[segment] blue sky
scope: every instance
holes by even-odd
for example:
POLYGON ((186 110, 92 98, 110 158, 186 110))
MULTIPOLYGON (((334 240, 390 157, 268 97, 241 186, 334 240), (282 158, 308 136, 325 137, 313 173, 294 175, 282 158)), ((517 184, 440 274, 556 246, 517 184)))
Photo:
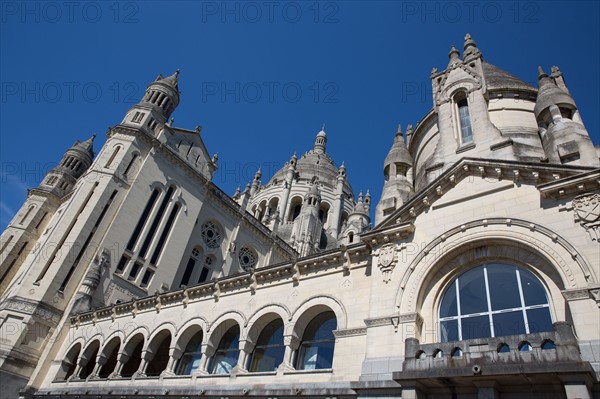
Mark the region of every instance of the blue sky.
POLYGON ((449 48, 454 44, 461 49, 465 33, 471 33, 486 60, 529 82, 536 83, 538 64, 548 71, 552 65, 559 65, 595 144, 599 144, 599 2, 474 1, 466 2, 400 2, 324 1, 218 2, 209 1, 39 2, 1 1, 0 80, 2 85, 0 116, 0 228, 5 228, 26 197, 26 188, 35 187, 74 141, 97 133, 96 150, 103 144, 107 127, 119 123, 128 108, 140 99, 147 85, 160 73, 167 75, 180 68, 181 103, 173 115, 176 125, 191 129, 202 124, 202 134, 210 153, 219 152, 220 167, 214 181, 229 194, 251 179, 257 167, 262 165, 264 182, 296 152, 308 151, 323 123, 327 126, 328 150, 338 166, 344 160, 354 192, 370 189, 376 204, 383 184, 382 163, 390 147, 398 123, 415 125, 432 107, 429 75, 433 66, 442 69, 447 65, 449 48))

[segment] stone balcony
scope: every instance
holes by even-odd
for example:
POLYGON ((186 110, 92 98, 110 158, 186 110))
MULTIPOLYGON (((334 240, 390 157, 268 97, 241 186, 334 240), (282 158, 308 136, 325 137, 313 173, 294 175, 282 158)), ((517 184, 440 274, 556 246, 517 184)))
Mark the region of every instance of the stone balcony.
POLYGON ((403 386, 403 399, 425 395, 448 394, 470 397, 500 398, 500 392, 525 393, 533 389, 537 392, 546 392, 554 397, 577 398, 592 398, 591 387, 598 378, 590 363, 581 359, 579 347, 571 326, 565 322, 558 322, 553 324, 553 331, 548 332, 476 339, 442 343, 420 344, 416 338, 405 339, 406 355, 402 371, 393 372, 393 379, 403 386))

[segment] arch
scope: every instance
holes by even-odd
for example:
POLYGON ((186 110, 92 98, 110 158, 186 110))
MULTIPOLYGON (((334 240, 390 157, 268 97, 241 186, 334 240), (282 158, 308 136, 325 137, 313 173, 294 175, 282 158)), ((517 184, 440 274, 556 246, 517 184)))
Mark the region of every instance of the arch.
POLYGON ((556 349, 556 345, 555 344, 552 340, 548 339, 544 339, 541 344, 541 346, 540 346, 542 350, 547 350, 556 349))
POLYGON ((21 219, 19 223, 19 224, 23 224, 27 218, 28 218, 31 213, 36 207, 35 205, 30 205, 27 210, 25 214, 21 219))
POLYGON ((171 322, 164 322, 155 327, 155 328, 150 335, 147 340, 147 344, 144 350, 154 349, 151 348, 151 344, 155 339, 158 335, 162 334, 165 330, 169 332, 172 336, 176 336, 177 330, 176 326, 171 322))
POLYGON ((401 280, 396 293, 396 305, 400 314, 419 312, 427 322, 437 323, 436 309, 439 304, 442 288, 447 285, 452 277, 480 262, 488 260, 499 261, 503 260, 528 270, 541 280, 548 294, 551 314, 554 320, 565 320, 567 316, 565 302, 562 297, 561 290, 569 288, 586 287, 597 279, 588 262, 568 241, 543 226, 520 219, 491 218, 476 220, 449 230, 437 237, 424 247, 420 246, 414 251, 418 253, 410 262, 401 280))
POLYGON ((295 368, 300 370, 317 369, 329 369, 333 367, 335 340, 334 332, 338 327, 335 313, 331 310, 323 310, 310 319, 302 333, 302 338, 297 351, 295 368))
POLYGON ((113 145, 113 151, 109 158, 104 167, 109 169, 119 152, 123 147, 120 143, 116 143, 118 144, 113 145))
MULTIPOLYGON (((187 344, 186 339, 188 339, 199 329, 205 332, 207 332, 209 328, 209 322, 203 317, 199 316, 191 319, 182 324, 174 335, 176 337, 175 344, 173 345, 176 349, 180 350, 184 349, 186 344, 187 344)), ((206 336, 204 340, 206 343, 206 336)))
POLYGON ((299 216, 303 201, 302 197, 298 195, 294 195, 290 201, 288 217, 287 216, 287 221, 293 221, 299 216))
POLYGON ((170 322, 165 328, 158 328, 159 331, 154 334, 153 335, 148 342, 146 352, 152 354, 152 356, 146 367, 145 374, 148 376, 159 376, 166 368, 170 357, 169 353, 173 336, 170 322))
POLYGON ((247 328, 246 339, 250 340, 253 342, 255 342, 256 335, 252 335, 255 333, 254 326, 257 322, 259 320, 270 314, 279 316, 285 323, 291 321, 291 313, 288 307, 282 304, 268 304, 263 306, 254 312, 248 319, 246 324, 247 328))
POLYGON ((106 344, 102 348, 100 352, 100 356, 106 359, 105 363, 101 366, 98 372, 98 378, 107 378, 114 370, 117 364, 119 350, 122 343, 121 337, 118 335, 113 335, 113 337, 107 340, 106 344))
POLYGON ((440 338, 442 342, 523 334, 541 331, 552 331, 552 324, 547 293, 545 288, 539 279, 524 269, 507 262, 484 261, 453 277, 450 283, 442 289, 439 308, 439 324, 440 338))
POLYGON ((319 218, 324 226, 328 226, 328 219, 331 206, 327 201, 321 201, 320 207, 319 210, 319 218))
POLYGON ((497 352, 500 353, 510 353, 510 349, 509 345, 503 342, 502 342, 498 344, 497 348, 497 352))
POLYGON ((263 316, 260 320, 264 320, 264 323, 256 323, 257 331, 260 326, 253 350, 248 359, 249 366, 248 370, 251 372, 264 372, 275 371, 284 360, 285 349, 284 340, 284 320, 274 313, 270 313, 263 316))
POLYGON ((227 320, 219 326, 224 328, 218 343, 215 347, 215 351, 211 359, 211 364, 209 368, 211 374, 229 374, 233 368, 237 366, 240 350, 239 345, 240 347, 241 330, 240 325, 231 320, 227 320), (234 322, 226 327, 229 321, 234 322))
POLYGON ((261 309, 260 314, 255 313, 249 321, 245 336, 247 341, 249 341, 253 344, 256 344, 258 338, 265 326, 274 320, 281 319, 284 325, 289 319, 289 314, 282 307, 275 305, 269 305, 261 309))
POLYGON ((91 375, 96 365, 96 360, 100 346, 100 339, 94 339, 88 344, 82 353, 80 357, 79 363, 81 367, 78 377, 82 379, 85 379, 91 375))
POLYGON ((120 352, 120 360, 124 363, 120 373, 122 377, 131 377, 136 372, 137 372, 141 363, 142 350, 146 341, 147 335, 143 334, 144 330, 147 334, 147 329, 140 327, 131 333, 126 343, 120 352))
POLYGON ((347 325, 347 320, 346 311, 340 300, 330 296, 323 295, 321 296, 315 296, 306 300, 295 309, 292 315, 291 322, 293 326, 293 334, 296 338, 300 339, 307 323, 316 315, 324 311, 330 310, 334 312, 337 320, 337 329, 345 329, 347 325))
POLYGON ((198 324, 193 324, 188 326, 177 340, 175 344, 176 351, 181 354, 177 357, 177 362, 174 370, 176 375, 189 375, 200 367, 200 361, 202 357, 202 346, 205 342, 206 338, 205 330, 198 324))
POLYGON ((223 314, 216 319, 211 325, 208 332, 207 330, 208 338, 207 343, 208 347, 214 350, 217 346, 223 335, 230 327, 236 324, 240 327, 240 339, 245 339, 245 337, 241 335, 243 331, 242 327, 247 324, 245 317, 239 312, 235 311, 231 311, 223 314))
POLYGON ((60 368, 56 376, 56 380, 68 380, 73 374, 77 366, 77 362, 82 346, 81 342, 77 342, 71 346, 63 357, 63 361, 61 363, 60 368))

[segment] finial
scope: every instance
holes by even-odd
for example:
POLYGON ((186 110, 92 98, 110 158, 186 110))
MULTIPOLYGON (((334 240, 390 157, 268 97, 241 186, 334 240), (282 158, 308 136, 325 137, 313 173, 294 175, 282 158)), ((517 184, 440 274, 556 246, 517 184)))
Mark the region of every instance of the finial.
POLYGON ((366 197, 370 197, 370 190, 368 189, 366 193, 366 197))
POLYGON ((325 127, 325 123, 323 123, 322 128, 321 130, 324 131, 325 127))
POLYGON ((413 128, 412 124, 408 124, 406 130, 406 134, 407 136, 412 134, 413 132, 413 128))
POLYGON ((198 125, 195 127, 195 131, 199 134, 202 130, 202 126, 198 125))
POLYGON ((469 40, 471 39, 471 35, 468 33, 466 33, 465 37, 465 41, 469 40))
POLYGON ((215 153, 212 158, 212 160, 211 160, 213 164, 216 164, 218 160, 218 153, 215 153))
POLYGON ((363 195, 362 191, 360 191, 358 199, 358 202, 363 202, 363 195))
POLYGON ((92 140, 94 140, 96 136, 96 133, 93 133, 91 137, 92 140))
POLYGON ((172 126, 175 120, 175 118, 171 118, 169 122, 169 126, 172 126))
POLYGON ((180 73, 180 69, 178 69, 175 71, 175 75, 177 78, 180 73))
POLYGON ((538 72, 539 74, 538 79, 541 79, 545 77, 549 77, 548 76, 543 70, 541 66, 538 66, 538 72))
POLYGON ((452 45, 451 49, 449 53, 449 58, 451 58, 451 59, 455 57, 457 58, 459 56, 459 52, 455 45, 452 45))
POLYGON ((437 74, 438 70, 436 67, 433 67, 431 71, 431 75, 433 75, 437 74))
POLYGON ((551 67, 552 76, 555 77, 557 77, 562 76, 562 73, 557 65, 551 67))
POLYGON ((402 135, 402 133, 401 124, 398 124, 398 126, 397 130, 396 135, 402 135))

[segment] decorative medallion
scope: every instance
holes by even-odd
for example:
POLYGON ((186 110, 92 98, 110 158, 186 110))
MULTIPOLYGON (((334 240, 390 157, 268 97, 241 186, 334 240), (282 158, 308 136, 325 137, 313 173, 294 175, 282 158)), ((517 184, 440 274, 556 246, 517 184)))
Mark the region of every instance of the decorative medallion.
POLYGON ((583 194, 573 199, 572 204, 576 216, 575 220, 580 222, 581 224, 589 234, 592 241, 599 241, 600 237, 600 194, 595 193, 591 194, 583 194))
POLYGON ((396 247, 392 244, 388 244, 380 248, 378 256, 378 265, 382 273, 384 282, 387 283, 390 281, 392 272, 394 268, 395 264, 396 247))

